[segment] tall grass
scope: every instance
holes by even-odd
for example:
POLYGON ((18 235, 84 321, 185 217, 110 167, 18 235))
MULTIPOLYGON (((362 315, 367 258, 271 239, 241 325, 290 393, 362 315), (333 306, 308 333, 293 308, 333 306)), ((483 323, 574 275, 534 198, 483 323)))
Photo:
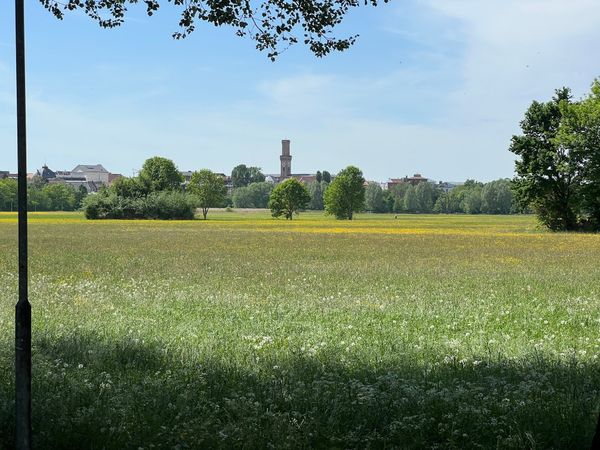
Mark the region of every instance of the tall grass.
MULTIPOLYGON (((542 233, 531 217, 421 216, 359 216, 355 222, 339 222, 314 214, 301 214, 295 224, 269 219, 267 214, 213 213, 212 220, 185 222, 121 221, 86 222, 79 214, 51 214, 31 216, 31 296, 34 318, 34 435, 37 448, 443 448, 589 448, 600 403, 600 235, 542 233)), ((17 281, 15 215, 0 214, 0 329, 0 448, 12 448, 13 394, 13 315, 17 281)))

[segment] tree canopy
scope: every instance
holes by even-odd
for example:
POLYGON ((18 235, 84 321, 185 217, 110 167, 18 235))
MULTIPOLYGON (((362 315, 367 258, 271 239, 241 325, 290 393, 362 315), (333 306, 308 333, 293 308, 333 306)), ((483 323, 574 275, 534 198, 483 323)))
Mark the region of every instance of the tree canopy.
POLYGON ((227 189, 224 183, 223 177, 209 170, 205 169, 192 174, 189 185, 189 191, 197 197, 199 206, 202 210, 203 217, 206 221, 208 211, 212 207, 216 207, 224 202, 227 191, 227 189))
POLYGON ((266 182, 258 182, 256 183, 252 183, 247 186, 238 188, 233 191, 232 200, 234 208, 267 208, 271 192, 273 189, 273 184, 266 182))
POLYGON ((365 209, 370 212, 378 213, 387 212, 387 206, 385 202, 383 190, 379 184, 371 182, 367 186, 365 192, 365 209))
POLYGON ((244 164, 239 164, 232 170, 231 177, 231 181, 234 188, 244 187, 249 185, 253 183, 259 183, 265 181, 265 176, 262 172, 261 168, 253 166, 248 167, 244 164))
POLYGON ((305 185, 294 178, 290 178, 281 183, 274 188, 269 201, 269 206, 272 212, 272 217, 279 217, 283 215, 287 220, 292 220, 294 214, 300 210, 305 208, 311 199, 311 197, 305 185))
POLYGON ((589 227, 597 230, 600 229, 600 80, 595 80, 592 86, 591 93, 581 101, 573 103, 564 112, 562 125, 559 131, 557 141, 560 145, 570 149, 573 154, 573 158, 581 165, 581 184, 578 190, 580 210, 580 214, 589 227))
POLYGON ((144 163, 139 175, 140 180, 146 186, 149 192, 154 192, 168 190, 178 190, 183 180, 182 176, 175 165, 172 160, 162 157, 156 157, 148 158, 144 163))
POLYGON ((570 90, 566 88, 558 89, 551 101, 544 103, 534 101, 525 113, 525 117, 521 123, 522 134, 513 136, 510 148, 519 158, 515 163, 516 176, 513 181, 514 191, 517 199, 523 207, 531 206, 542 223, 552 230, 570 230, 576 227, 579 198, 577 191, 581 181, 582 170, 580 157, 565 144, 566 140, 560 141, 558 137, 564 115, 569 109, 572 103, 570 90))
POLYGON ((340 172, 331 183, 325 194, 325 208, 328 214, 332 214, 338 219, 345 219, 352 220, 354 213, 363 210, 365 202, 365 180, 361 171, 356 167, 350 166, 340 172))
POLYGON ((179 30, 173 33, 174 38, 181 39, 193 32, 198 22, 204 22, 217 26, 230 26, 239 37, 250 36, 256 43, 256 48, 261 51, 266 51, 269 58, 273 60, 286 48, 299 42, 304 43, 316 56, 321 57, 333 51, 344 51, 356 41, 357 35, 338 38, 333 35, 334 28, 341 24, 346 14, 349 10, 362 4, 376 6, 378 0, 300 0, 293 2, 285 2, 278 0, 264 0, 260 2, 252 2, 248 0, 225 0, 217 2, 206 0, 39 0, 43 6, 58 18, 63 19, 65 12, 79 10, 97 22, 101 27, 110 28, 119 26, 125 21, 129 6, 143 2, 148 16, 152 16, 166 1, 180 8, 179 30))

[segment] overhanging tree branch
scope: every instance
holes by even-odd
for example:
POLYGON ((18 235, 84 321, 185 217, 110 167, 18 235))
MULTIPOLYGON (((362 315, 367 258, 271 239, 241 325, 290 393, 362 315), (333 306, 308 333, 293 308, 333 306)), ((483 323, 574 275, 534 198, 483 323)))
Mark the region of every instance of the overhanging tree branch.
MULTIPOLYGON (((333 51, 344 51, 356 42, 358 34, 340 38, 333 36, 333 29, 340 24, 349 10, 362 4, 376 6, 379 0, 266 0, 254 3, 250 0, 162 0, 181 9, 179 24, 180 30, 173 33, 174 38, 181 39, 193 32, 198 22, 206 22, 215 26, 231 26, 239 37, 248 36, 255 41, 257 50, 266 51, 269 58, 273 60, 283 51, 301 40, 316 56, 321 57, 333 51)), ((152 16, 160 7, 160 0, 40 0, 43 6, 59 19, 64 19, 65 12, 78 10, 82 11, 104 28, 114 28, 123 24, 130 5, 141 3, 145 4, 147 16, 152 16)), ((386 3, 390 0, 382 0, 386 3)))

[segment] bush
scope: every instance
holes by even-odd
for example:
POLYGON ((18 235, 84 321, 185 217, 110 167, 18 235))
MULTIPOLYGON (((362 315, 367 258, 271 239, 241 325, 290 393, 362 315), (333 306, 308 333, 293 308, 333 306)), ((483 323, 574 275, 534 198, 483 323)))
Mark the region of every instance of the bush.
POLYGON ((194 218, 195 204, 195 199, 191 196, 178 192, 163 191, 152 193, 145 197, 135 198, 122 197, 113 193, 102 193, 86 197, 83 203, 84 215, 89 219, 136 219, 189 220, 194 218))

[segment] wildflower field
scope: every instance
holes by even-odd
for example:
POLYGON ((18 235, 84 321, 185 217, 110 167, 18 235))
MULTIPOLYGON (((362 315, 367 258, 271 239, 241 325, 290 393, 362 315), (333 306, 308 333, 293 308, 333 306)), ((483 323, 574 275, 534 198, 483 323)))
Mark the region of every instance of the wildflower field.
MULTIPOLYGON (((267 213, 210 212, 208 221, 86 221, 80 213, 42 213, 30 215, 30 291, 34 325, 33 346, 34 446, 51 449, 336 448, 589 448, 600 406, 600 234, 552 234, 538 229, 530 216, 359 215, 354 222, 342 222, 317 214, 302 214, 294 221, 272 220, 267 213)), ((16 214, 0 215, 0 449, 12 448, 14 307, 17 289, 16 214)))

